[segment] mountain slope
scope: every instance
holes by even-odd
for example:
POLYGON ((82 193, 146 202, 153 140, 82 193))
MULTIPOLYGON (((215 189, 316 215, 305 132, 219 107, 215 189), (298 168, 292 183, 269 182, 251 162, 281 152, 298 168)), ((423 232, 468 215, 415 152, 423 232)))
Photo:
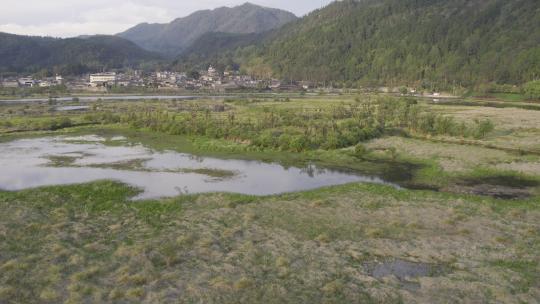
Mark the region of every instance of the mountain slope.
POLYGON ((279 29, 265 41, 254 47, 236 52, 234 61, 251 70, 272 70, 277 77, 321 81, 337 81, 353 85, 357 83, 373 85, 384 84, 389 85, 412 84, 428 86, 435 84, 448 87, 455 85, 468 86, 484 82, 514 83, 518 84, 540 77, 540 0, 366 0, 358 1, 346 0, 333 3, 279 29))
POLYGON ((213 32, 205 34, 198 39, 177 58, 172 64, 174 69, 182 71, 207 69, 209 65, 212 65, 220 71, 228 69, 238 69, 239 67, 233 60, 234 50, 261 43, 268 36, 269 32, 259 33, 242 34, 213 32))
POLYGON ((43 69, 66 69, 64 73, 78 73, 93 70, 131 66, 136 66, 144 62, 156 61, 160 59, 159 55, 144 50, 128 40, 112 36, 93 36, 82 39, 78 38, 62 39, 43 37, 22 36, 4 33, 0 33, 0 72, 33 72, 43 69))
POLYGON ((213 10, 206 10, 196 12, 187 17, 177 19, 168 24, 140 24, 118 35, 119 36, 134 42, 145 49, 162 53, 171 56, 178 55, 204 34, 215 32, 243 34, 255 33, 259 33, 277 28, 297 18, 294 14, 282 10, 267 8, 248 3, 232 8, 224 7, 213 10))

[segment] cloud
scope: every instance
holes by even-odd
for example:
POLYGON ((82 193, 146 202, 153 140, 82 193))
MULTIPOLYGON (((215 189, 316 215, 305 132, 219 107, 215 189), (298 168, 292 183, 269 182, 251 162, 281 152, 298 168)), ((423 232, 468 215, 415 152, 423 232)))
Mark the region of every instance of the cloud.
POLYGON ((123 29, 129 28, 132 24, 125 24, 114 22, 115 23, 97 22, 71 23, 59 22, 61 23, 49 23, 42 25, 28 25, 8 24, 0 25, 0 32, 4 32, 22 35, 59 37, 73 37, 86 34, 113 34, 119 32, 123 29))
MULTIPOLYGON (((0 11, 0 31, 18 34, 60 37, 71 37, 86 34, 114 34, 125 30, 141 22, 157 22, 162 23, 169 22, 176 18, 186 16, 195 11, 203 9, 211 9, 222 6, 234 6, 246 2, 246 0, 204 0, 192 1, 170 0, 94 0, 90 1, 74 0, 27 0, 23 2, 14 1, 7 5, 3 5, 0 11)), ((261 5, 289 10, 298 15, 302 15, 314 9, 331 2, 331 0, 255 0, 251 2, 261 5)))

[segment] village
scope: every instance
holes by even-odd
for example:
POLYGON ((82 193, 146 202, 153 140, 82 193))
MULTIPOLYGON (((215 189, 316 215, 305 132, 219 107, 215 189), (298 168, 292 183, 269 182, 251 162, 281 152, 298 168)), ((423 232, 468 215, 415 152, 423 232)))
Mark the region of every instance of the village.
POLYGON ((219 92, 236 91, 245 89, 250 90, 268 90, 291 91, 306 90, 316 87, 313 83, 307 81, 295 82, 286 82, 275 79, 261 79, 248 75, 244 75, 237 71, 225 71, 221 73, 211 65, 207 70, 187 73, 168 71, 145 72, 138 70, 131 70, 119 72, 109 71, 98 73, 67 77, 59 76, 40 78, 30 76, 17 78, 16 77, 0 78, 0 87, 7 88, 48 88, 58 86, 64 86, 71 91, 107 92, 113 89, 123 88, 127 89, 131 88, 150 89, 211 91, 219 92))

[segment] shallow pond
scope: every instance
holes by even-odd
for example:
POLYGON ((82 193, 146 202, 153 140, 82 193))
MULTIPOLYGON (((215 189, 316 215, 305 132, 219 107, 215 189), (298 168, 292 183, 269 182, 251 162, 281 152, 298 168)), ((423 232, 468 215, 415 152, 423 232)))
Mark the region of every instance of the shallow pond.
POLYGON ((204 157, 170 151, 157 151, 138 144, 130 144, 122 137, 105 138, 93 135, 77 137, 49 137, 18 140, 0 144, 0 189, 12 191, 43 186, 83 183, 106 179, 115 180, 140 188, 143 192, 134 199, 148 199, 175 196, 188 193, 227 192, 255 195, 268 195, 306 190, 327 186, 358 182, 389 184, 379 178, 319 168, 312 165, 304 168, 284 167, 278 164, 254 161, 223 159, 204 157))
MULTIPOLYGON (((76 100, 82 103, 86 102, 103 101, 123 101, 158 100, 169 100, 173 99, 178 100, 210 99, 217 98, 221 98, 218 96, 200 96, 168 95, 99 95, 97 96, 66 97, 62 97, 52 98, 56 102, 70 102, 76 100)), ((12 99, 0 100, 0 104, 14 104, 37 103, 47 103, 51 100, 48 98, 23 98, 21 99, 12 99)))
POLYGON ((89 109, 91 107, 87 106, 77 105, 72 105, 70 106, 60 106, 55 108, 55 111, 65 112, 70 111, 84 111, 89 109))
POLYGON ((372 262, 365 265, 369 274, 379 280, 388 277, 395 277, 399 282, 402 288, 411 291, 416 291, 421 287, 419 283, 414 281, 416 279, 422 277, 430 277, 442 275, 447 269, 438 265, 418 262, 414 262, 400 259, 390 259, 382 262, 372 262))

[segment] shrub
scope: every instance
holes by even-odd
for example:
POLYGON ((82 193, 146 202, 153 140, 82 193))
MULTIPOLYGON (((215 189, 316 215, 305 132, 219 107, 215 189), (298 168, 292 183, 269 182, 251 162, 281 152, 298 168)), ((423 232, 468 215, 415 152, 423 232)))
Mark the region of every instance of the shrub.
POLYGON ((303 135, 296 135, 298 136, 293 136, 289 144, 290 149, 295 152, 299 152, 303 151, 307 149, 309 145, 309 140, 303 135))
POLYGON ((483 138, 489 133, 493 131, 495 127, 494 126, 493 121, 487 119, 482 121, 476 121, 477 125, 474 133, 474 137, 478 139, 483 138))
POLYGON ((394 147, 390 147, 388 150, 389 155, 390 153, 390 158, 395 161, 396 160, 398 156, 397 149, 394 147))
POLYGON ((540 80, 535 80, 537 81, 533 81, 526 83, 523 87, 523 92, 527 98, 532 100, 536 100, 540 99, 540 80))
POLYGON ((369 152, 369 150, 362 144, 357 144, 354 149, 354 155, 356 158, 363 159, 366 157, 369 152))
POLYGON ((434 125, 434 129, 436 134, 443 135, 447 134, 450 135, 455 135, 456 131, 456 124, 453 119, 452 117, 444 116, 438 116, 435 120, 434 125))
POLYGON ((406 95, 410 92, 409 91, 407 87, 400 87, 399 90, 400 94, 405 95, 406 95))

